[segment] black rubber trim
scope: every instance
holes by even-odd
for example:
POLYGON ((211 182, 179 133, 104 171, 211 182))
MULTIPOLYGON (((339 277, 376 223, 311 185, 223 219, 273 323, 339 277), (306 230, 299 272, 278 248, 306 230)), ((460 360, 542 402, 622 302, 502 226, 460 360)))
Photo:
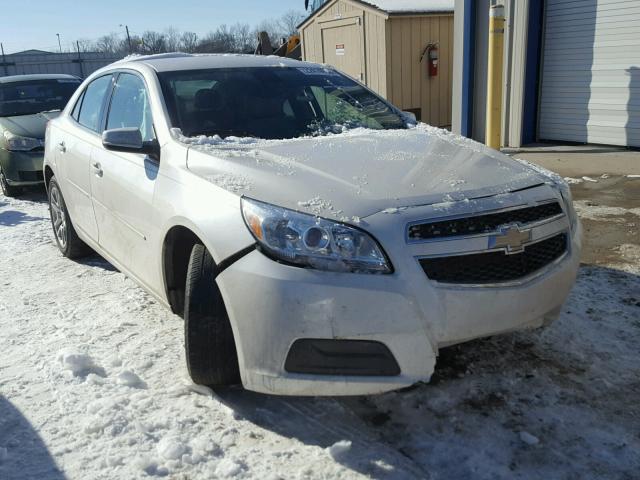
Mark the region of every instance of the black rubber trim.
POLYGON ((293 344, 290 349, 285 362, 285 370, 290 373, 355 376, 398 376, 401 371, 399 365, 387 346, 380 342, 364 340, 324 339, 298 339, 293 344))
POLYGON ((236 262, 256 249, 256 244, 253 244, 247 247, 226 258, 216 265, 217 271, 216 276, 220 275, 221 273, 236 262))

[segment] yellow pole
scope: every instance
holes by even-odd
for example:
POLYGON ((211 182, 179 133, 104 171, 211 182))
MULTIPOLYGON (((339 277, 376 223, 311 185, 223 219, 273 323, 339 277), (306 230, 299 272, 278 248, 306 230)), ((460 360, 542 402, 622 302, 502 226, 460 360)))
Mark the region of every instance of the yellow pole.
POLYGON ((490 10, 489 29, 488 59, 487 99, 486 116, 486 137, 485 141, 486 145, 497 150, 501 147, 501 135, 503 76, 504 29, 504 6, 500 5, 493 5, 490 10))

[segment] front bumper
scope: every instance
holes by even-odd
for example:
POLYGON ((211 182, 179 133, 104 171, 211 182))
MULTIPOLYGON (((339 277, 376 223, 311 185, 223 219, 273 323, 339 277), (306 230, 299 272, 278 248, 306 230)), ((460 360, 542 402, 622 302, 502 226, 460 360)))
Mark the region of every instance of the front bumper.
POLYGON ((15 151, 9 151, 4 149, 0 149, 0 166, 3 171, 8 184, 12 186, 21 186, 38 185, 44 183, 43 172, 43 164, 44 152, 41 150, 27 152, 15 151))
POLYGON ((580 226, 571 238, 571 246, 565 257, 536 277, 517 285, 482 288, 458 288, 434 284, 427 278, 416 262, 390 275, 366 275, 322 272, 279 264, 254 251, 226 269, 217 279, 234 330, 243 385, 250 390, 266 393, 290 395, 352 395, 381 393, 429 380, 434 370, 438 348, 476 338, 519 329, 541 327, 555 319, 574 282, 578 267, 581 248, 581 230, 580 226), (348 339, 380 342, 388 348, 400 368, 400 374, 392 376, 361 376, 288 373, 285 363, 291 347, 298 339, 348 339))

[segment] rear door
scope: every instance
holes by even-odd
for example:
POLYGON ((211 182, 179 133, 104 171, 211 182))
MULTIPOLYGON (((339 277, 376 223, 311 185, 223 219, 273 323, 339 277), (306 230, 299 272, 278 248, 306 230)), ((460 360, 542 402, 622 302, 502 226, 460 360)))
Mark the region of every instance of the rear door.
MULTIPOLYGON (((92 163, 94 171, 91 177, 91 190, 99 231, 99 242, 102 248, 145 284, 151 285, 155 273, 153 269, 157 262, 153 256, 150 246, 160 232, 155 223, 152 205, 155 187, 159 169, 159 162, 143 154, 108 151, 102 145, 92 153, 92 163)), ((112 95, 107 110, 105 130, 127 127, 135 127, 140 129, 144 141, 156 140, 146 86, 142 77, 136 73, 122 72, 117 75, 112 95)))
POLYGON ((79 229, 91 239, 98 241, 98 229, 94 213, 91 197, 91 179, 92 175, 91 158, 95 148, 101 146, 101 127, 106 99, 112 85, 112 75, 108 74, 95 79, 87 86, 74 107, 70 121, 64 125, 60 133, 56 138, 54 147, 57 151, 57 157, 65 200, 75 227, 79 229))

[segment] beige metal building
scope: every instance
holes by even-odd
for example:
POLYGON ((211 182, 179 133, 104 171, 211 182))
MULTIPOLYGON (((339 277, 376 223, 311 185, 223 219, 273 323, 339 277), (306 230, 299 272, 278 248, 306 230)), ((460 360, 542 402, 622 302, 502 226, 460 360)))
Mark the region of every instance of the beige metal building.
POLYGON ((329 0, 300 25, 303 60, 330 64, 362 82, 403 110, 413 111, 419 119, 434 126, 449 127, 451 123, 454 0, 329 0), (437 45, 437 75, 430 74, 428 45, 437 45))

